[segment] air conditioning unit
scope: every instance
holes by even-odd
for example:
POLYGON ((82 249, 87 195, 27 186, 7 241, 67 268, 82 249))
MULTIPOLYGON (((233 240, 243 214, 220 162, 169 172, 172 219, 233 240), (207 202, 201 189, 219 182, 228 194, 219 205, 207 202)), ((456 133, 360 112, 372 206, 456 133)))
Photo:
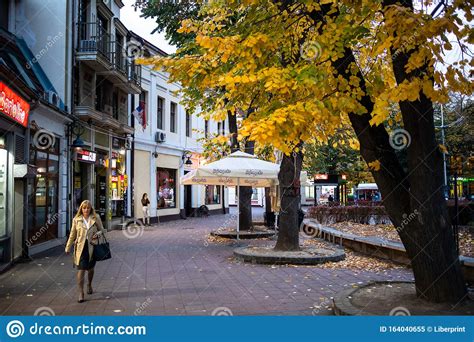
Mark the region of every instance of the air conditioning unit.
POLYGON ((80 51, 82 52, 87 51, 85 52, 92 51, 96 51, 97 49, 97 42, 94 40, 81 40, 80 43, 80 51))
POLYGON ((156 132, 155 139, 156 142, 165 142, 166 140, 166 133, 162 132, 156 132))

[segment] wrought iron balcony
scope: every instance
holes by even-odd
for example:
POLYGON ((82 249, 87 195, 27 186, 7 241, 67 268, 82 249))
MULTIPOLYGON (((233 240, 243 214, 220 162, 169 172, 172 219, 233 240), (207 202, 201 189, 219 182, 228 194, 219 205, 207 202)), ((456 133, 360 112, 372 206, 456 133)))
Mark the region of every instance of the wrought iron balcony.
POLYGON ((79 22, 78 25, 78 41, 77 50, 80 55, 85 56, 89 56, 89 58, 98 57, 105 59, 106 62, 110 63, 111 41, 110 34, 101 26, 99 22, 87 22, 89 23, 79 22))

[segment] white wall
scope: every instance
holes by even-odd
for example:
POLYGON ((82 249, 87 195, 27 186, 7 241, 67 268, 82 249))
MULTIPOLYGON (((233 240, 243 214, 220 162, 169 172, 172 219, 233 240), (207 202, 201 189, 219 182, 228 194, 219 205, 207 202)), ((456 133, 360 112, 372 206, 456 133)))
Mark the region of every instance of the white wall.
MULTIPOLYGON (((190 137, 186 137, 186 110, 180 103, 180 99, 173 92, 179 90, 179 85, 175 83, 169 84, 167 73, 155 71, 148 66, 142 66, 142 89, 147 92, 146 114, 147 118, 147 126, 144 131, 136 118, 132 117, 135 122, 135 148, 158 153, 158 158, 152 158, 150 171, 151 175, 150 180, 140 179, 136 173, 134 177, 136 198, 138 198, 137 190, 145 186, 138 183, 150 183, 150 216, 156 216, 175 215, 180 213, 180 209, 184 209, 184 188, 180 183, 179 179, 184 173, 184 167, 182 157, 184 151, 190 151, 198 153, 202 153, 202 147, 197 140, 203 134, 192 131, 190 137), (176 197, 177 208, 163 209, 157 210, 156 195, 156 167, 163 167, 177 169, 177 179, 176 197), (164 99, 164 107, 163 118, 164 126, 162 130, 157 129, 157 101, 158 96, 164 99), (170 131, 170 112, 171 102, 177 103, 177 130, 175 134, 170 131), (155 143, 155 134, 159 131, 166 132, 166 142, 155 143)), ((192 187, 192 205, 195 209, 205 203, 205 186, 197 185, 192 187)), ((204 119, 192 114, 191 128, 204 131, 204 119)), ((209 120, 209 133, 217 132, 217 123, 209 120)), ((135 97, 135 108, 131 108, 132 112, 139 104, 139 95, 130 95, 135 97)), ((222 204, 209 205, 209 209, 222 209, 222 204)), ((223 198, 227 198, 227 193, 225 189, 223 198)), ((228 132, 228 125, 226 121, 226 132, 228 132)), ((135 163, 139 162, 135 157, 135 163)))

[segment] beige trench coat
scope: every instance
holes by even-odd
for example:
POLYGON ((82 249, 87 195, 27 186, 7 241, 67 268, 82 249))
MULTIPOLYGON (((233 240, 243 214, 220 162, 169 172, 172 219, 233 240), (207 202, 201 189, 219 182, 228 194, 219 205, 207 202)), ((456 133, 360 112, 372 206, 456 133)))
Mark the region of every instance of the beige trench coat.
POLYGON ((91 261, 93 255, 93 246, 90 242, 92 241, 92 236, 97 233, 99 236, 104 234, 104 229, 101 221, 100 216, 96 215, 94 218, 91 214, 90 221, 90 227, 88 231, 85 225, 82 215, 78 217, 73 219, 72 227, 70 233, 65 249, 66 253, 70 251, 73 244, 74 244, 74 248, 73 257, 74 265, 79 265, 81 254, 83 250, 85 243, 86 239, 88 240, 89 256, 91 261))

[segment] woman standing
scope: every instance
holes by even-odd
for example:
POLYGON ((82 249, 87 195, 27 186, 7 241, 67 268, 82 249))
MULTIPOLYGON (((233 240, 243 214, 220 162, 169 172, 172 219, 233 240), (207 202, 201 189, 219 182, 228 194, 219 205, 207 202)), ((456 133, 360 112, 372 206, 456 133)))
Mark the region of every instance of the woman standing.
POLYGON ((92 283, 94 273, 94 269, 96 261, 93 258, 93 244, 98 244, 98 239, 103 233, 103 226, 100 218, 92 207, 90 201, 86 200, 81 203, 76 215, 73 219, 71 231, 65 249, 66 254, 68 255, 74 243, 73 259, 74 263, 78 270, 77 275, 77 281, 79 293, 78 303, 84 302, 84 280, 85 272, 88 271, 88 281, 87 294, 93 294, 92 283))
POLYGON ((149 206, 150 202, 147 196, 147 193, 144 193, 141 200, 143 213, 143 223, 146 227, 146 225, 151 226, 150 222, 149 211, 149 206), (148 225, 147 223, 148 221, 148 225))

